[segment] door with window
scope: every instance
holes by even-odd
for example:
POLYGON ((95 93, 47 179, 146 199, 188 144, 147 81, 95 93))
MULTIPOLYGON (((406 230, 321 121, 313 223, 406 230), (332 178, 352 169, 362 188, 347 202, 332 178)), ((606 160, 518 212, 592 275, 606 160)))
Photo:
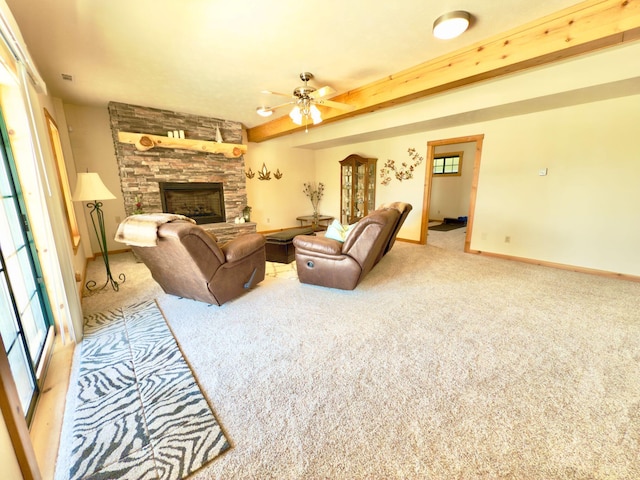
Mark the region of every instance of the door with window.
POLYGON ((44 351, 48 336, 53 333, 52 315, 44 288, 41 271, 29 225, 13 158, 4 122, 0 113, 0 229, 0 332, 20 399, 27 421, 30 421, 38 393, 37 373, 45 359, 44 351))

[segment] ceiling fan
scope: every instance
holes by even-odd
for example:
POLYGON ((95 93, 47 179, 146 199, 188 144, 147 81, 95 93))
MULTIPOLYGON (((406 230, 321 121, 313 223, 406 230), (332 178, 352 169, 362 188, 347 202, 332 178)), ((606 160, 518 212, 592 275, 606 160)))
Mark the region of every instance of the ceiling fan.
POLYGON ((309 81, 314 78, 313 74, 306 72, 302 72, 299 77, 305 84, 295 88, 292 95, 269 91, 261 92, 268 94, 289 97, 291 101, 272 107, 266 106, 258 107, 256 112, 260 115, 266 117, 271 115, 276 109, 293 104, 294 106, 289 115, 296 125, 302 125, 304 120, 305 128, 310 120, 315 125, 322 121, 320 110, 315 105, 320 105, 343 110, 352 110, 356 107, 350 105, 329 100, 323 98, 336 92, 330 85, 318 88, 308 85, 309 81))

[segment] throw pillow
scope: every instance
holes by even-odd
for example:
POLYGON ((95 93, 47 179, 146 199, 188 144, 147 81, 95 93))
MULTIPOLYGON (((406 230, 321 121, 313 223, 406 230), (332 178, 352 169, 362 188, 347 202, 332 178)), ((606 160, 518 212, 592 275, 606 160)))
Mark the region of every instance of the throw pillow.
POLYGON ((338 220, 334 219, 332 223, 328 226, 324 236, 341 242, 345 241, 348 235, 355 225, 355 223, 351 225, 342 225, 338 220))

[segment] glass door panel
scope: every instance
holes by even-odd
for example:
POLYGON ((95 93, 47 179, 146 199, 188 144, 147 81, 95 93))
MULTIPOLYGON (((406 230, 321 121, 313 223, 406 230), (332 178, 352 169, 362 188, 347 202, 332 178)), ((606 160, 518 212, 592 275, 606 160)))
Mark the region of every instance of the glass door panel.
POLYGON ((8 140, 4 123, 0 114, 0 229, 0 320, 0 331, 24 413, 30 420, 38 390, 36 372, 41 362, 48 332, 53 325, 48 301, 41 282, 40 268, 34 245, 8 140))
POLYGON ((16 341, 9 349, 7 354, 11 370, 17 389, 23 411, 29 413, 36 389, 35 379, 29 367, 30 363, 25 352, 24 347, 20 341, 16 341))
MULTIPOLYGON (((15 321, 15 315, 6 280, 4 274, 0 276, 0 334, 6 346, 11 345, 18 336, 17 325, 15 321)), ((0 266, 0 271, 4 271, 3 270, 0 266)))

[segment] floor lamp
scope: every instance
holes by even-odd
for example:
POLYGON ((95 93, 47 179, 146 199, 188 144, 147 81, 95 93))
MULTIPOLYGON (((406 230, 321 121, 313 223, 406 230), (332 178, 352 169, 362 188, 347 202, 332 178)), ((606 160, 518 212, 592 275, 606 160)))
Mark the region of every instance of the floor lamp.
MULTIPOLYGON (((119 283, 113 278, 110 270, 103 212, 101 208, 103 204, 100 200, 110 200, 116 198, 106 187, 97 173, 91 172, 92 173, 78 173, 76 187, 72 197, 73 201, 87 202, 87 207, 91 209, 90 214, 93 226, 99 245, 102 256, 105 266, 107 278, 104 284, 100 288, 96 289, 96 282, 92 280, 88 281, 85 286, 88 290, 102 290, 109 282, 115 291, 119 291, 119 283)), ((122 272, 118 277, 121 283, 125 282, 125 276, 122 272)))

